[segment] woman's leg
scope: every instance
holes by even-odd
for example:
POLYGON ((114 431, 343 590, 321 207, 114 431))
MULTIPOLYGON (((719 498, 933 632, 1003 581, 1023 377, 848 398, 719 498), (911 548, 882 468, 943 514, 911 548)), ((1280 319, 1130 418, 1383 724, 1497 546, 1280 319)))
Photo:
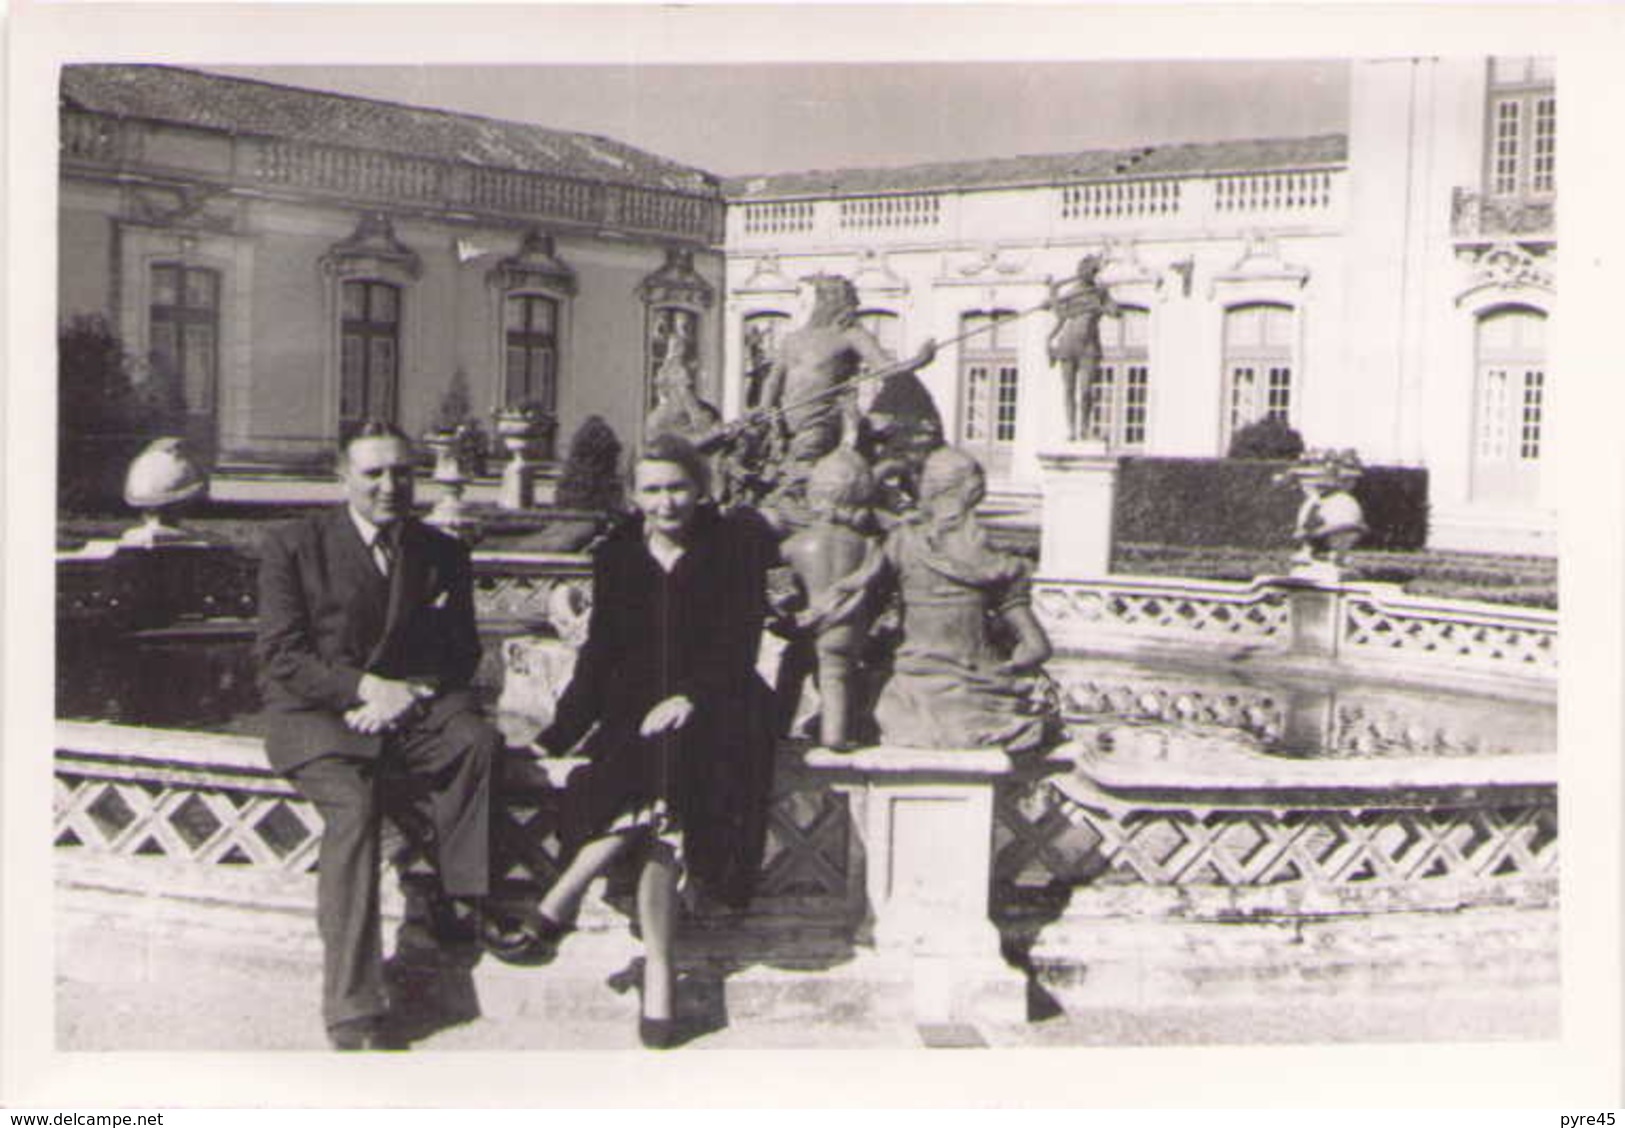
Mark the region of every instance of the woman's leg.
POLYGON ((625 850, 632 838, 633 834, 615 834, 604 837, 592 839, 583 844, 540 901, 537 911, 556 924, 568 925, 575 920, 588 886, 625 850))
POLYGON ((673 944, 677 920, 677 893, 679 866, 669 846, 656 841, 649 848, 640 875, 637 894, 638 910, 645 950, 643 1017, 669 1020, 674 1014, 675 970, 673 960, 673 944))

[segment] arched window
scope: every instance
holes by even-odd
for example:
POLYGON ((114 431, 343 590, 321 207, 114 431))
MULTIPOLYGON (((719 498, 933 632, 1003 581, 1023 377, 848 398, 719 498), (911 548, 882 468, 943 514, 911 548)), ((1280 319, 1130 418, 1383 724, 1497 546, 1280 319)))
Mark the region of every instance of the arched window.
POLYGON ((1231 308, 1225 312, 1223 340, 1224 378, 1221 449, 1227 448, 1232 435, 1243 426, 1268 416, 1292 424, 1295 412, 1294 370, 1295 310, 1289 305, 1269 303, 1254 303, 1231 308))
POLYGON ((743 359, 744 403, 747 410, 759 406, 763 385, 790 321, 789 314, 775 311, 751 313, 742 319, 741 355, 743 359))
POLYGON ((508 295, 505 300, 504 327, 505 361, 503 400, 505 406, 515 407, 531 401, 549 414, 556 413, 559 303, 556 299, 538 294, 520 293, 508 295))
POLYGON ((1141 449, 1147 440, 1150 368, 1148 346, 1149 314, 1144 308, 1123 307, 1119 316, 1101 319, 1100 330, 1103 349, 1094 417, 1090 422, 1090 433, 1104 436, 1112 449, 1141 449))
POLYGON ((1472 497, 1474 501, 1513 504, 1533 502, 1538 486, 1538 465, 1543 453, 1547 382, 1545 344, 1546 315, 1535 308, 1514 305, 1497 307, 1479 315, 1475 327, 1476 376, 1472 472, 1472 497))
POLYGON ((340 421, 342 434, 364 419, 373 418, 396 421, 399 369, 400 287, 372 280, 353 280, 342 282, 341 307, 340 421))
POLYGON ((991 478, 1006 478, 1016 434, 1018 398, 1020 382, 1015 317, 1012 309, 969 312, 961 316, 960 334, 964 339, 960 347, 958 443, 982 462, 991 478))

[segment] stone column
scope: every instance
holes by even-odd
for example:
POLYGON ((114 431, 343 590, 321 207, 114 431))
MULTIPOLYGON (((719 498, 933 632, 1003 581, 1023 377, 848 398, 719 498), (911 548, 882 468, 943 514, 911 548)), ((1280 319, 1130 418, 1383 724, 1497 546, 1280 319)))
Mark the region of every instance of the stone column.
POLYGON ((845 754, 816 749, 807 754, 807 766, 848 775, 854 799, 854 818, 863 841, 868 912, 864 937, 880 956, 906 962, 916 1022, 929 1023, 961 1022, 993 1012, 1013 1022, 1025 1018, 1025 979, 1001 958, 999 932, 990 918, 994 785, 1013 770, 1009 756, 1000 749, 928 749, 876 746, 845 754))
POLYGON ((1104 444, 1094 440, 1039 455, 1043 485, 1042 533, 1038 574, 1048 579, 1086 579, 1107 576, 1110 571, 1114 509, 1119 459, 1108 453, 1104 444))

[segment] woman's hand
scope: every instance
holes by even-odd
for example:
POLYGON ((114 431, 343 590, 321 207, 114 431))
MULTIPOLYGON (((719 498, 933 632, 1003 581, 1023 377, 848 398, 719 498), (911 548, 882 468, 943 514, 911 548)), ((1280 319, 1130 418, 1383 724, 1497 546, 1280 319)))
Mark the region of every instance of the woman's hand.
POLYGON ((658 702, 646 715, 640 727, 640 736, 648 737, 676 730, 686 724, 693 714, 694 706, 691 700, 683 695, 675 695, 658 702))

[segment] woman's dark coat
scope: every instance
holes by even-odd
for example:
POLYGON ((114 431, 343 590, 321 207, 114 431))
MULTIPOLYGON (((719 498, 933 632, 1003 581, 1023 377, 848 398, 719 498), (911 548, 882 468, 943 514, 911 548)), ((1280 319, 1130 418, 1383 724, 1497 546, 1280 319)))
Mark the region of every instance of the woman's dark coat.
POLYGON ((705 506, 695 516, 690 544, 669 575, 650 556, 639 517, 619 525, 594 554, 593 599, 588 635, 553 722, 538 740, 554 754, 566 753, 585 737, 582 752, 592 761, 572 775, 565 803, 565 836, 571 848, 603 831, 617 815, 663 798, 683 828, 685 860, 694 877, 729 904, 745 905, 762 858, 774 752, 772 694, 755 670, 766 611, 766 573, 778 560, 777 540, 765 522, 747 510, 723 515, 705 506), (679 732, 646 739, 637 731, 652 706, 673 695, 686 695, 696 706, 692 718, 679 732))

